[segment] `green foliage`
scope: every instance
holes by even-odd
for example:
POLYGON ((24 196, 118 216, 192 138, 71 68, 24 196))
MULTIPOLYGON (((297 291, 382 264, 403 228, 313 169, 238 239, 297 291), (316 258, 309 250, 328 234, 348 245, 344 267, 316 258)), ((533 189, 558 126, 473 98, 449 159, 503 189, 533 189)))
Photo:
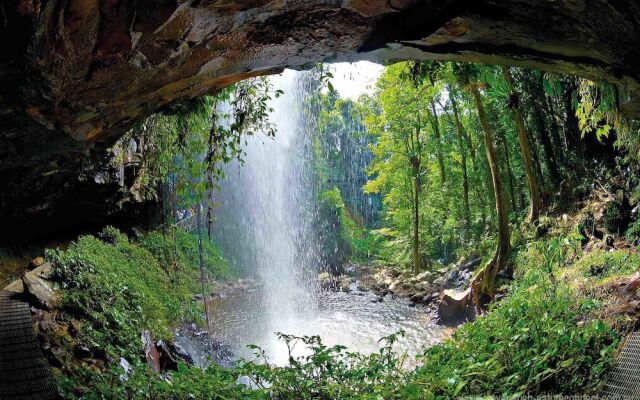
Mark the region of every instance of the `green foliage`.
POLYGON ((147 329, 157 338, 171 337, 170 327, 181 320, 195 318, 198 312, 190 306, 191 287, 197 276, 197 269, 178 273, 162 266, 150 252, 128 240, 125 235, 112 228, 107 228, 100 234, 101 240, 91 236, 82 236, 65 250, 52 250, 47 252, 47 258, 54 263, 55 279, 59 281, 64 291, 64 307, 88 322, 81 333, 83 341, 91 348, 96 348, 114 356, 138 354, 141 349, 140 332, 147 329))
POLYGON ((618 338, 610 327, 593 316, 598 305, 587 294, 575 291, 553 275, 567 258, 566 251, 573 251, 557 239, 532 246, 522 255, 516 272, 521 275, 512 287, 509 295, 483 316, 457 330, 451 340, 426 350, 423 360, 424 365, 416 370, 416 378, 425 388, 425 394, 448 397, 499 394, 511 396, 525 393, 534 394, 538 393, 571 394, 593 392, 602 382, 605 373, 612 362, 618 338))
POLYGON ((354 221, 344 203, 338 187, 324 191, 319 197, 318 212, 318 218, 321 222, 320 230, 322 234, 323 254, 332 254, 329 263, 335 269, 350 260, 358 262, 370 262, 375 253, 378 239, 367 230, 354 221))
POLYGON ((181 205, 191 205, 201 200, 206 192, 212 188, 216 181, 224 177, 223 164, 235 159, 243 162, 246 137, 262 132, 268 137, 275 137, 275 126, 269 121, 269 100, 282 94, 282 90, 273 90, 267 77, 261 77, 240 82, 224 89, 212 96, 206 96, 177 105, 170 109, 152 115, 134 127, 113 146, 111 164, 115 167, 124 165, 128 146, 133 141, 139 143, 140 159, 134 182, 124 188, 129 196, 137 200, 157 198, 156 187, 170 177, 175 192, 181 205), (223 113, 218 106, 223 103, 229 104, 223 113))
POLYGON ((57 376, 58 385, 63 398, 67 399, 102 400, 107 399, 119 400, 123 399, 140 400, 146 399, 161 400, 190 399, 198 400, 267 399, 265 395, 260 392, 236 384, 240 371, 235 369, 224 369, 214 365, 204 370, 189 367, 183 364, 178 364, 178 370, 169 372, 166 377, 153 373, 140 360, 135 360, 131 365, 132 369, 127 375, 120 366, 115 366, 107 371, 99 372, 91 368, 82 368, 76 371, 77 376, 72 378, 65 376, 57 376))
MULTIPOLYGON (((146 235, 143 247, 130 243, 124 235, 111 228, 100 234, 102 240, 85 235, 66 250, 52 252, 47 256, 56 263, 55 271, 65 288, 65 307, 87 321, 79 335, 93 348, 105 349, 111 362, 104 371, 86 365, 56 373, 58 385, 65 398, 102 399, 171 399, 182 398, 205 399, 403 399, 456 398, 463 396, 536 394, 548 392, 569 394, 595 392, 612 361, 618 338, 608 325, 596 317, 600 305, 590 294, 577 290, 558 278, 579 254, 578 238, 540 240, 521 251, 517 258, 516 279, 508 295, 484 315, 458 329, 451 339, 425 350, 414 370, 404 368, 405 357, 393 352, 393 344, 402 333, 383 338, 380 350, 369 355, 350 352, 343 346, 325 346, 317 336, 303 337, 278 334, 290 350, 289 364, 282 366, 272 365, 260 348, 252 346, 258 358, 254 361, 244 361, 234 368, 225 369, 215 366, 202 370, 181 365, 165 377, 150 373, 141 357, 140 331, 149 328, 156 338, 169 336, 168 328, 189 314, 182 305, 189 303, 189 283, 197 280, 195 267, 166 270, 153 254, 162 259, 165 250, 157 234, 146 235), (127 358, 133 369, 127 373, 118 365, 119 356, 127 358), (295 346, 305 346, 309 349, 305 356, 293 356, 291 352, 295 346), (252 388, 236 383, 241 375, 252 381, 252 388)), ((619 259, 617 254, 602 253, 602 257, 613 257, 618 265, 609 271, 619 273, 631 262, 638 268, 638 258, 619 259)), ((326 200, 340 206, 339 192, 334 190, 326 194, 326 200)), ((579 269, 589 269, 583 257, 579 269)))
POLYGON ((635 272, 640 271, 640 255, 634 251, 620 249, 616 249, 612 251, 608 251, 599 249, 594 249, 576 261, 575 266, 582 276, 587 277, 591 277, 599 279, 604 279, 609 277, 625 275, 635 272))
POLYGON ((326 346, 317 335, 300 337, 278 333, 278 337, 286 344, 289 351, 289 364, 281 368, 271 364, 260 348, 253 345, 258 361, 243 362, 239 368, 256 385, 259 392, 271 399, 404 399, 416 398, 420 388, 416 385, 407 381, 408 373, 402 368, 403 360, 392 349, 394 342, 404 333, 400 332, 381 339, 382 346, 379 351, 368 355, 349 352, 344 346, 326 346), (303 345, 310 351, 309 355, 296 357, 292 355, 292 348, 303 345))
POLYGON ((640 238, 640 220, 636 220, 630 224, 625 233, 625 238, 631 242, 635 242, 639 240, 640 238))
MULTIPOLYGON (((171 266, 174 262, 174 258, 177 254, 177 265, 189 271, 199 270, 198 245, 197 235, 178 229, 172 229, 164 235, 159 231, 153 231, 145 235, 140 241, 140 246, 148 250, 157 260, 161 261, 163 266, 171 266), (174 246, 174 234, 175 236, 175 249, 174 246)), ((203 255, 205 272, 210 276, 217 278, 229 278, 231 274, 228 263, 215 243, 207 240, 203 240, 203 255)))
POLYGON ((605 206, 604 217, 604 226, 610 233, 615 234, 621 234, 627 227, 629 218, 628 214, 622 204, 616 201, 611 201, 605 206))

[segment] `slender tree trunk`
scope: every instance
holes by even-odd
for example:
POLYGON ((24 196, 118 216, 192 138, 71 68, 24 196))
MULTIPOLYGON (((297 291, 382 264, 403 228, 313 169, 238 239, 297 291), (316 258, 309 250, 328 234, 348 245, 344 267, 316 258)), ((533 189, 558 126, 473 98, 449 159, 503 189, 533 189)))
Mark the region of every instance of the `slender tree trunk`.
POLYGON ((533 115, 536 128, 542 144, 542 147, 549 171, 552 182, 557 186, 561 180, 558 164, 553 150, 553 146, 548 132, 545 126, 544 118, 537 106, 533 111, 533 115))
POLYGON ((497 247, 494 255, 485 265, 481 271, 475 276, 471 284, 474 302, 478 308, 482 306, 481 301, 485 301, 481 297, 486 297, 493 298, 496 274, 507 265, 510 244, 509 241, 509 228, 507 210, 504 200, 504 190, 492 139, 492 133, 476 82, 471 82, 469 86, 483 131, 483 137, 487 159, 491 173, 495 197, 496 213, 498 229, 497 236, 497 247))
POLYGON ((531 149, 526 133, 524 120, 520 105, 520 96, 515 90, 511 73, 507 67, 502 67, 502 74, 508 85, 511 97, 513 108, 513 114, 516 124, 518 135, 518 139, 524 166, 525 174, 530 195, 530 207, 527 219, 530 222, 537 220, 542 206, 538 183, 533 169, 531 149))
MULTIPOLYGON (((463 143, 464 137, 463 128, 458 115, 457 106, 453 106, 454 121, 457 135, 457 142, 461 158, 461 162, 463 182, 463 208, 465 223, 465 230, 464 239, 465 243, 468 243, 470 238, 470 227, 471 221, 469 199, 469 188, 467 166, 466 150, 463 143)), ((455 101, 450 91, 449 95, 450 101, 453 105, 455 101)))
POLYGON ((503 137, 501 140, 505 157, 505 162, 507 169, 507 176, 509 180, 509 191, 511 206, 511 211, 517 211, 516 196, 516 188, 515 181, 513 173, 511 166, 510 160, 506 138, 503 137))
POLYGON ((439 167, 440 171, 441 183, 442 186, 446 181, 446 174, 443 154, 441 141, 441 137, 438 117, 436 111, 434 100, 430 100, 430 105, 432 117, 432 124, 436 141, 436 149, 439 167))
POLYGON ((416 275, 420 273, 421 262, 420 251, 419 226, 419 212, 420 180, 419 162, 415 161, 413 167, 414 171, 413 210, 413 246, 414 268, 414 274, 416 275))

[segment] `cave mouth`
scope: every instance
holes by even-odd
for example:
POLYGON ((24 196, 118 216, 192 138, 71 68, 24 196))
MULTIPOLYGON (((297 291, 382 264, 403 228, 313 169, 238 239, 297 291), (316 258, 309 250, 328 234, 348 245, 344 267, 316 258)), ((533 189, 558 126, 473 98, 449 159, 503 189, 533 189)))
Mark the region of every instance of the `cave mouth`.
POLYGON ((630 116, 639 110, 635 98, 640 79, 638 22, 640 7, 635 1, 552 2, 492 1, 476 2, 463 0, 394 2, 349 0, 337 5, 332 2, 288 2, 280 6, 271 3, 245 1, 220 4, 214 1, 192 2, 138 2, 111 4, 63 4, 59 2, 19 2, 2 6, 1 37, 13 39, 0 41, 0 215, 12 233, 1 234, 7 240, 30 240, 43 233, 74 230, 73 226, 93 227, 109 222, 143 221, 151 211, 127 211, 122 218, 110 212, 117 204, 117 187, 97 186, 86 177, 92 167, 105 162, 105 149, 137 123, 157 111, 167 109, 248 78, 277 73, 286 68, 310 68, 317 62, 368 60, 385 64, 405 60, 453 60, 517 66, 611 81, 626 93, 621 105, 630 116))

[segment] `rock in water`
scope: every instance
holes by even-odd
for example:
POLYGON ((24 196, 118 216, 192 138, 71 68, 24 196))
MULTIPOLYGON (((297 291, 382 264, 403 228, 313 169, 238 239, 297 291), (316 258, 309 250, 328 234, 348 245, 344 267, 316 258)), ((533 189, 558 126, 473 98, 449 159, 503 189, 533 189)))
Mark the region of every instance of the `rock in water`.
POLYGON ((461 291, 451 289, 447 289, 442 292, 441 298, 438 309, 438 313, 441 323, 448 324, 454 324, 465 320, 469 315, 470 311, 472 311, 472 303, 470 297, 471 290, 469 287, 467 290, 461 291))

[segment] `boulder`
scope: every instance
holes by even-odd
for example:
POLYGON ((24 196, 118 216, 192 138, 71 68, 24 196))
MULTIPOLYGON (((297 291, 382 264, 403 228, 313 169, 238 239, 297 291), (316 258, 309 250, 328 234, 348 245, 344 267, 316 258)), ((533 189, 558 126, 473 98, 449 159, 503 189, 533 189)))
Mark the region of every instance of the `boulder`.
POLYGON ((416 289, 416 287, 410 283, 408 282, 399 282, 401 283, 395 285, 393 289, 392 290, 390 286, 390 291, 394 294, 403 297, 408 297, 415 293, 416 289))
POLYGON ((457 269, 460 271, 471 271, 475 270, 476 267, 480 265, 481 261, 481 257, 477 257, 460 265, 461 266, 457 269))
POLYGON ((33 259, 32 259, 29 264, 29 269, 33 269, 38 267, 45 263, 45 261, 43 257, 37 257, 33 259))
POLYGON ((24 284, 22 280, 23 279, 17 279, 5 287, 3 290, 15 293, 23 293, 24 291, 24 284))
POLYGON ((53 309, 58 307, 60 303, 60 295, 54 287, 52 282, 49 280, 53 274, 53 270, 50 263, 45 263, 34 270, 26 272, 22 279, 24 285, 25 291, 38 305, 47 309, 53 309))
POLYGON ((160 372, 160 355, 151 337, 150 331, 144 330, 141 335, 141 339, 144 348, 146 360, 147 365, 151 368, 151 370, 157 373, 160 372))
POLYGON ((441 276, 433 281, 433 284, 439 286, 443 286, 446 284, 447 280, 445 276, 441 276))
POLYGON ((423 282, 433 283, 436 277, 435 276, 432 272, 428 271, 425 271, 416 276, 417 280, 423 282))
POLYGON ((450 289, 444 290, 441 295, 441 298, 438 309, 438 313, 441 323, 448 324, 456 323, 462 321, 467 318, 467 317, 471 308, 472 311, 471 290, 469 287, 468 289, 461 291, 450 289))
POLYGON ((376 279, 371 275, 364 275, 359 279, 358 284, 358 289, 362 291, 368 291, 373 289, 378 283, 376 279))
POLYGON ((410 297, 410 301, 414 303, 418 303, 422 304, 424 301, 425 296, 426 298, 426 293, 424 292, 418 292, 410 297))
POLYGON ((413 277, 413 272, 411 271, 405 270, 400 274, 400 278, 405 279, 409 279, 413 277))
POLYGON ((340 285, 340 290, 347 293, 351 291, 351 278, 347 277, 343 277, 341 280, 340 285))
POLYGON ((433 288, 433 286, 429 283, 425 281, 421 282, 417 282, 419 283, 415 284, 415 288, 419 291, 426 292, 431 292, 433 288))
POLYGON ((460 274, 458 270, 454 270, 450 272, 447 277, 447 282, 451 283, 455 283, 458 279, 460 274))

